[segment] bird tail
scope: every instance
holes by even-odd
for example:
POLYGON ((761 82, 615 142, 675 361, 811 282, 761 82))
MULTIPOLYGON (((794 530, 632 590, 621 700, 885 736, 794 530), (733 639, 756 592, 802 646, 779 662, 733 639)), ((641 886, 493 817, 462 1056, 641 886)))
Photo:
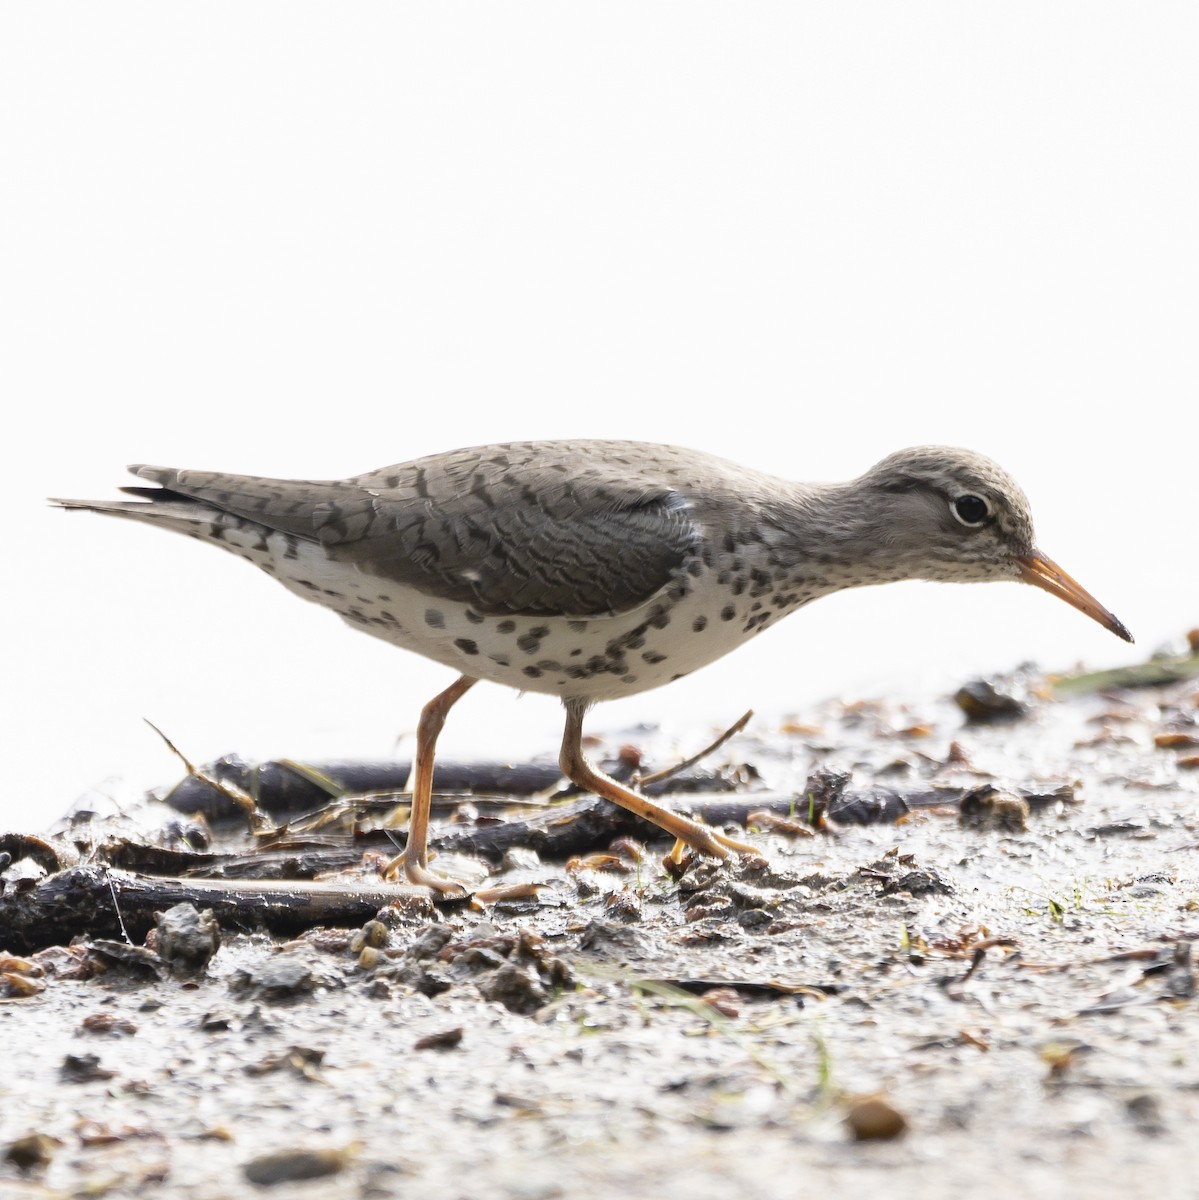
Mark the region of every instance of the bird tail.
POLYGON ((86 511, 136 520, 189 535, 214 540, 213 529, 224 527, 236 527, 251 524, 215 506, 172 489, 169 485, 175 473, 167 469, 138 466, 129 468, 144 478, 159 480, 165 486, 151 487, 137 486, 121 487, 120 492, 138 499, 125 501, 86 500, 63 498, 49 498, 49 503, 66 510, 86 511))

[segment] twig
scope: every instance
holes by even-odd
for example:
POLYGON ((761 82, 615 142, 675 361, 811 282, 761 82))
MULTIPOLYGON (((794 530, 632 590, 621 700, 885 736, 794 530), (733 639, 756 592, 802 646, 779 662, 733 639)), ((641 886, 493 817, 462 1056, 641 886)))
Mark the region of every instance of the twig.
POLYGON ((753 716, 753 709, 746 712, 742 717, 720 735, 716 740, 696 754, 672 766, 659 771, 643 778, 635 774, 632 781, 633 787, 642 788, 660 782, 691 767, 720 748, 724 743, 743 730, 753 716))
POLYGON ((194 777, 225 796, 245 814, 250 831, 255 834, 275 833, 275 826, 259 808, 253 796, 230 782, 221 780, 202 768, 195 767, 190 761, 174 744, 166 734, 147 718, 142 719, 163 741, 167 747, 182 763, 189 777, 194 777))
POLYGON ((104 865, 104 877, 109 889, 112 899, 114 913, 120 929, 121 934, 127 944, 133 945, 122 917, 117 892, 113 884, 111 874, 108 867, 104 865))

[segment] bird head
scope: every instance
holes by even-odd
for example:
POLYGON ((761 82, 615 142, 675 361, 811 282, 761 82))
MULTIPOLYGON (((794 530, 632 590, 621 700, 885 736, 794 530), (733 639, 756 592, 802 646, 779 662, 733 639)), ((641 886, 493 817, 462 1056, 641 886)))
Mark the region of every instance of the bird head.
POLYGON ((1009 579, 1030 583, 1064 600, 1126 641, 1134 640, 1125 626, 1058 565, 1036 547, 1029 503, 1019 485, 999 466, 983 456, 962 449, 930 446, 902 450, 885 458, 854 483, 860 518, 871 525, 870 542, 897 577, 963 582, 1009 579))

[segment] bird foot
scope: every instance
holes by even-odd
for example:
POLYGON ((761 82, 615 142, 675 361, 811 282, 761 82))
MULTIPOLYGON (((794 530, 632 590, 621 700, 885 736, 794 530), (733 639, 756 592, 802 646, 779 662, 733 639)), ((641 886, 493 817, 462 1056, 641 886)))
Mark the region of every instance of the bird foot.
POLYGON ((739 841, 717 832, 715 836, 717 840, 723 847, 739 856, 765 861, 765 856, 760 848, 750 843, 739 841))
POLYGON ((459 882, 432 870, 416 861, 409 861, 405 852, 396 857, 383 868, 382 874, 389 882, 402 880, 415 885, 427 887, 438 893, 438 898, 449 900, 469 899, 474 902, 490 904, 505 900, 537 898, 540 889, 547 884, 536 882, 524 882, 473 889, 459 882))
POLYGON ((723 861, 729 857, 730 852, 745 857, 764 859, 761 850, 751 844, 733 839, 713 828, 698 822, 689 822, 686 829, 679 834, 669 856, 676 864, 680 863, 688 848, 723 861))
POLYGON ((471 890, 461 883, 437 872, 431 870, 414 859, 410 859, 406 851, 386 864, 381 873, 386 880, 394 882, 403 878, 406 882, 430 888, 445 898, 461 899, 472 895, 471 890))

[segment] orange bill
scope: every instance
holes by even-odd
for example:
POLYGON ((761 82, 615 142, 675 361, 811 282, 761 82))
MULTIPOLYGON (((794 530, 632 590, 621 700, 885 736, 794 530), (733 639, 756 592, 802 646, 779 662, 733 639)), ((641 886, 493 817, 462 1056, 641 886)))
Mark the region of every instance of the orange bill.
POLYGON ((1069 575, 1050 559, 1038 550, 1034 549, 1020 559, 1022 579, 1062 599, 1123 639, 1131 643, 1134 639, 1123 623, 1097 601, 1069 575))

